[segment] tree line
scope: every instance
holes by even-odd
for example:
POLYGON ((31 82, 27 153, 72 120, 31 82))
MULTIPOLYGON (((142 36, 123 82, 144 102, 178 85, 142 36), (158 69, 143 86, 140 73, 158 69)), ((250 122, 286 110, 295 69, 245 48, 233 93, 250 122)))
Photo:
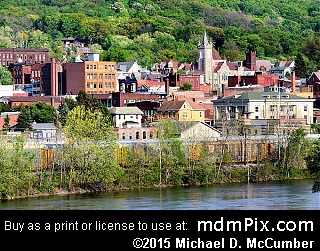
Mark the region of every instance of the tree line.
POLYGON ((0 13, 0 47, 24 47, 34 48, 49 47, 51 55, 61 60, 65 54, 62 50, 62 42, 59 38, 68 37, 73 37, 81 39, 88 44, 92 51, 101 53, 101 60, 123 62, 138 60, 139 64, 150 69, 153 64, 168 58, 181 62, 191 63, 197 60, 197 46, 202 37, 204 30, 220 54, 226 57, 230 61, 240 61, 245 59, 245 51, 250 50, 256 50, 258 59, 269 59, 274 62, 285 60, 294 60, 300 52, 306 64, 308 74, 315 70, 320 64, 319 43, 320 12, 317 1, 306 0, 285 3, 274 0, 270 1, 234 1, 230 0, 220 1, 205 0, 201 1, 183 1, 179 0, 169 1, 152 1, 148 0, 132 1, 128 0, 116 1, 89 1, 28 0, 21 2, 6 0, 0 13))

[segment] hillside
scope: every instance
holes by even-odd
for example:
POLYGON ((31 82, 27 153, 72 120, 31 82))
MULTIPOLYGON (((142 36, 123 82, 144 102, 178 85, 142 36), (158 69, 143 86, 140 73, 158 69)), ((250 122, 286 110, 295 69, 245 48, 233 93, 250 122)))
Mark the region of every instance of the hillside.
POLYGON ((261 59, 270 59, 274 61, 294 59, 298 52, 302 52, 310 70, 314 69, 316 65, 320 65, 320 6, 318 0, 302 0, 294 1, 272 0, 268 1, 256 0, 199 0, 143 0, 135 1, 127 0, 119 1, 97 0, 88 1, 82 0, 2 0, 0 14, 0 47, 28 47, 32 48, 49 47, 55 57, 62 59, 61 42, 57 39, 65 37, 79 37, 91 45, 91 50, 101 52, 101 60, 124 61, 129 61, 137 59, 139 64, 149 68, 154 63, 169 57, 181 62, 191 62, 197 60, 197 45, 205 29, 209 37, 214 43, 216 49, 230 61, 243 60, 247 49, 253 49, 257 51, 257 57, 261 59))

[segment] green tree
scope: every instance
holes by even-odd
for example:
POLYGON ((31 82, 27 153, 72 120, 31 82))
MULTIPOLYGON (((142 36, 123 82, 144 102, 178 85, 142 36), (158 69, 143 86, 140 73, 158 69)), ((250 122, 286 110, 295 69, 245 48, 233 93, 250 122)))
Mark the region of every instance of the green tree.
POLYGON ((64 130, 65 134, 68 138, 68 140, 61 150, 60 153, 63 158, 59 158, 57 163, 61 169, 61 177, 67 177, 67 189, 72 190, 79 188, 93 190, 107 189, 108 186, 113 186, 115 182, 120 182, 124 174, 122 169, 118 166, 116 155, 116 150, 118 146, 116 133, 103 114, 99 111, 86 108, 82 105, 76 107, 68 113, 64 130))
POLYGON ((307 167, 311 174, 315 176, 315 177, 319 177, 320 173, 320 140, 316 139, 318 140, 313 141, 312 145, 311 150, 305 159, 307 164, 307 167))
POLYGON ((178 137, 178 128, 177 124, 169 120, 162 120, 157 123, 157 127, 159 144, 157 151, 159 152, 159 157, 158 161, 159 165, 159 185, 165 184, 169 184, 169 182, 176 184, 182 182, 182 177, 177 178, 175 171, 179 170, 179 163, 184 163, 186 158, 182 143, 182 142, 178 137))
POLYGON ((19 115, 17 120, 16 131, 20 131, 25 132, 23 131, 31 130, 32 128, 32 124, 33 122, 30 110, 28 107, 23 107, 19 115))
POLYGON ((306 75, 308 73, 306 64, 304 59, 302 53, 299 52, 296 57, 295 62, 295 72, 297 77, 304 78, 306 75))
POLYGON ((13 85, 13 81, 12 76, 9 70, 3 66, 0 65, 0 85, 13 85))
POLYGON ((303 47, 303 51, 305 56, 306 56, 311 60, 313 61, 315 65, 319 66, 320 64, 320 37, 314 37, 316 38, 311 38, 303 47))
POLYGON ((284 153, 284 169, 286 178, 290 178, 290 171, 293 169, 303 169, 304 165, 303 161, 309 151, 308 143, 307 142, 306 137, 307 133, 305 132, 303 128, 301 128, 296 130, 289 133, 289 137, 287 146, 286 147, 284 153))
POLYGON ((191 84, 187 82, 186 81, 183 85, 183 86, 180 87, 180 90, 184 91, 188 91, 192 90, 192 86, 193 88, 192 84, 191 84))
POLYGON ((53 106, 49 105, 48 105, 44 102, 37 102, 36 104, 32 104, 29 109, 30 109, 32 118, 32 120, 36 122, 37 123, 51 123, 55 121, 57 114, 56 110, 53 106))
POLYGON ((7 114, 4 119, 4 123, 2 129, 4 131, 9 131, 10 127, 10 117, 7 115, 9 114, 7 114))
POLYGON ((88 95, 84 90, 80 90, 76 98, 76 101, 77 105, 82 105, 86 108, 84 109, 91 109, 100 111, 106 118, 110 119, 111 117, 108 109, 106 105, 101 102, 102 101, 93 96, 95 95, 88 95))

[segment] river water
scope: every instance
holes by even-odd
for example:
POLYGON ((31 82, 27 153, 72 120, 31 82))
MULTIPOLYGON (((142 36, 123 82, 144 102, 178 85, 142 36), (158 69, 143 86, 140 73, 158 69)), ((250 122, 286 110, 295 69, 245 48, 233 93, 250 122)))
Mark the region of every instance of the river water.
POLYGON ((0 210, 320 210, 320 193, 312 193, 313 179, 303 179, 301 180, 279 181, 271 181, 255 183, 245 183, 217 184, 208 186, 194 187, 180 187, 161 189, 144 189, 129 191, 109 192, 94 194, 77 195, 49 196, 37 198, 26 198, 0 202, 0 210))

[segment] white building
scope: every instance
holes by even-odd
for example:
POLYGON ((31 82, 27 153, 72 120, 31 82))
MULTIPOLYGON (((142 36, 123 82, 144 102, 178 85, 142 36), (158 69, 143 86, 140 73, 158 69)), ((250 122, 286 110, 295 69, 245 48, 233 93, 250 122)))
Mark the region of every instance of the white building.
POLYGON ((115 128, 140 128, 141 126, 141 122, 143 113, 139 108, 134 106, 135 107, 113 107, 109 108, 109 111, 112 116, 115 128))
POLYGON ((255 127, 257 134, 265 134, 268 127, 268 134, 272 131, 270 127, 275 126, 281 127, 280 129, 298 128, 302 127, 309 131, 313 120, 313 106, 315 99, 304 98, 300 96, 295 95, 282 92, 246 92, 241 94, 230 96, 215 100, 212 100, 214 112, 214 123, 218 128, 222 128, 226 121, 238 120, 243 118, 246 124, 255 127))

